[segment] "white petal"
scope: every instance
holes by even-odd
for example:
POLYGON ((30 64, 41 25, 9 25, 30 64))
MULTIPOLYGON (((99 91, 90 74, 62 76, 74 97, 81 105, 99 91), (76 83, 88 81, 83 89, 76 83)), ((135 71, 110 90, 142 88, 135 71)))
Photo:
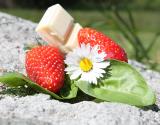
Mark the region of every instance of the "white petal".
POLYGON ((91 74, 90 79, 92 76, 91 82, 89 83, 97 84, 97 78, 95 74, 91 74))
POLYGON ((77 48, 74 52, 74 54, 76 54, 78 58, 81 58, 82 57, 81 48, 77 48))
POLYGON ((106 73, 105 70, 99 68, 93 67, 93 71, 97 73, 106 73))
POLYGON ((80 70, 78 70, 74 72, 73 73, 70 77, 71 79, 75 79, 79 77, 81 75, 82 71, 80 70))
POLYGON ((67 66, 69 67, 65 68, 65 71, 69 72, 72 71, 80 69, 78 68, 80 67, 72 66, 67 66))
POLYGON ((109 66, 110 64, 110 63, 106 61, 107 62, 94 63, 93 62, 93 67, 100 68, 105 68, 109 66))
POLYGON ((87 76, 88 76, 87 73, 83 72, 81 76, 80 80, 84 81, 88 81, 87 76))
POLYGON ((98 73, 93 70, 92 73, 93 71, 92 75, 93 73, 95 77, 98 78, 103 77, 102 73, 98 73))
POLYGON ((99 47, 100 46, 96 45, 92 48, 91 53, 96 54, 94 53, 98 53, 99 47))
POLYGON ((86 46, 85 44, 81 44, 80 52, 81 51, 80 53, 82 54, 82 51, 83 53, 86 49, 85 45, 86 46))
POLYGON ((88 52, 88 48, 87 45, 83 44, 81 46, 81 52, 80 52, 82 56, 81 58, 85 57, 89 57, 88 56, 90 53, 90 49, 88 52))
POLYGON ((104 61, 104 59, 106 56, 107 55, 103 52, 99 53, 98 53, 95 55, 94 62, 100 62, 104 61))
POLYGON ((90 82, 88 83, 92 84, 96 84, 97 83, 97 79, 96 78, 92 76, 91 78, 90 76, 90 82))
POLYGON ((67 57, 65 61, 64 60, 65 64, 70 65, 80 66, 79 65, 79 57, 78 59, 76 55, 75 57, 67 57))
POLYGON ((85 50, 85 57, 89 57, 90 55, 91 48, 89 43, 88 45, 87 43, 85 50))
POLYGON ((97 85, 97 78, 94 78, 92 82, 92 83, 97 85))
POLYGON ((95 75, 96 74, 94 74, 91 72, 86 72, 82 73, 80 80, 84 81, 88 81, 90 84, 94 83, 92 84, 97 84, 97 79, 95 75))
POLYGON ((94 55, 92 52, 92 61, 95 62, 100 62, 104 61, 104 58, 106 55, 104 52, 100 53, 97 52, 99 51, 95 52, 94 51, 94 55))
POLYGON ((98 53, 101 55, 98 55, 102 58, 106 57, 108 55, 104 52, 98 53))

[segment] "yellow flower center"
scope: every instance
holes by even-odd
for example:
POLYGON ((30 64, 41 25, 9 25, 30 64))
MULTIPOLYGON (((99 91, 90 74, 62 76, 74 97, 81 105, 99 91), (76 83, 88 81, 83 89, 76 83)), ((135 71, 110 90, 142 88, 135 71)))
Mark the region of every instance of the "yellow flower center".
POLYGON ((92 62, 87 58, 83 58, 80 62, 79 65, 81 69, 85 72, 87 72, 91 70, 93 66, 92 62))

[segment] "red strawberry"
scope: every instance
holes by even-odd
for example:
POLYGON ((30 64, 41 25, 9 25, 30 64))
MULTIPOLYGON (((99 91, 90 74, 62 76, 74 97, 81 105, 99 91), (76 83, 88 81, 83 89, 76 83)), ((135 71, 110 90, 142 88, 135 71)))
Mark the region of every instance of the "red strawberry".
POLYGON ((115 59, 123 61, 128 62, 127 56, 123 48, 122 48, 115 42, 107 36, 102 33, 95 30, 96 29, 88 28, 84 28, 80 30, 78 34, 78 38, 79 44, 83 44, 82 43, 86 44, 91 43, 89 44, 93 47, 95 45, 99 45, 100 49, 100 52, 103 51, 108 55, 104 58, 106 59, 110 58, 111 59, 115 59))
POLYGON ((65 69, 64 60, 63 54, 61 54, 58 48, 49 46, 39 46, 32 49, 26 53, 26 60, 25 65, 27 74, 30 79, 46 89, 56 93, 57 92, 61 89, 64 83, 64 67, 65 69))

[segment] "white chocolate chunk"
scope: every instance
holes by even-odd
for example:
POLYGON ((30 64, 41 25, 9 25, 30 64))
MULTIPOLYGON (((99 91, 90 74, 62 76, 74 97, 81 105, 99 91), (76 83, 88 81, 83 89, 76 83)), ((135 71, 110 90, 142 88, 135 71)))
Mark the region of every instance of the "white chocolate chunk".
POLYGON ((56 4, 48 8, 41 20, 36 29, 36 30, 42 38, 50 44, 65 44, 65 42, 73 27, 73 23, 74 19, 70 16, 70 14, 63 9, 59 4, 56 4))
POLYGON ((78 33, 81 28, 82 30, 82 26, 78 23, 77 22, 74 26, 74 27, 71 33, 70 34, 70 35, 65 45, 65 47, 69 49, 69 50, 73 50, 74 48, 78 46, 78 33))

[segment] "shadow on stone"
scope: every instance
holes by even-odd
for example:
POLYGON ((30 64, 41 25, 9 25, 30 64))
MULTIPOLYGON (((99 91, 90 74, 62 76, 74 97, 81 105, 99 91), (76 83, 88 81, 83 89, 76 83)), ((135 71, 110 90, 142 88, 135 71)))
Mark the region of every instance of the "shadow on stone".
POLYGON ((155 103, 154 105, 143 107, 142 109, 145 111, 151 110, 155 112, 159 112, 160 110, 160 109, 155 103))
POLYGON ((77 97, 72 99, 67 100, 63 100, 64 103, 68 103, 73 104, 78 103, 82 101, 93 101, 95 98, 87 95, 83 93, 83 92, 79 90, 77 94, 77 97))

